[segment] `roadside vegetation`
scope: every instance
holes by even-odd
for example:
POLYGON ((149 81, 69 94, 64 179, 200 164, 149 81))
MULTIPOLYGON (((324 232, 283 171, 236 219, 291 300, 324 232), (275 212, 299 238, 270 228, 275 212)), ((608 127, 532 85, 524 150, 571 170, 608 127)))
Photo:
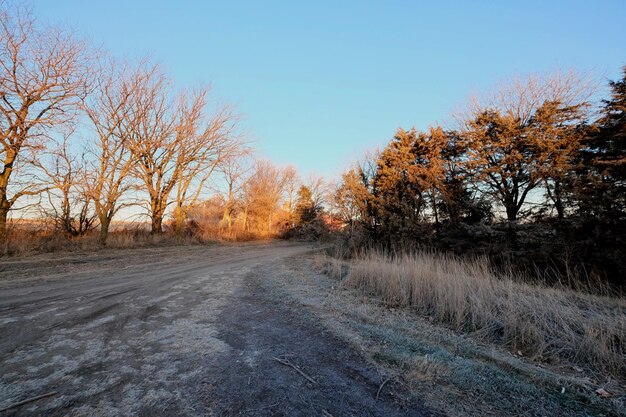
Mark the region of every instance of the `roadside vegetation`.
POLYGON ((370 154, 344 174, 334 196, 337 212, 345 223, 342 245, 352 251, 372 247, 398 253, 422 248, 472 257, 483 256, 497 269, 506 274, 511 267, 528 277, 536 277, 545 283, 560 284, 565 281, 575 288, 613 287, 618 292, 626 286, 626 164, 626 71, 624 67, 623 79, 609 82, 610 95, 599 103, 591 100, 595 90, 587 78, 571 72, 560 72, 515 80, 474 101, 456 116, 451 128, 436 126, 425 131, 399 129, 393 139, 380 151, 370 154))
POLYGON ((326 273, 390 309, 407 309, 437 325, 446 327, 484 343, 502 346, 514 354, 543 364, 580 369, 626 382, 626 304, 623 296, 626 285, 626 199, 626 67, 621 80, 609 82, 610 96, 599 103, 591 102, 595 90, 588 78, 572 73, 558 73, 515 80, 472 102, 454 118, 454 128, 432 127, 425 131, 399 129, 387 146, 367 156, 343 175, 334 195, 335 211, 346 223, 331 253, 323 262, 326 273))
POLYGON ((391 256, 375 250, 358 255, 347 264, 340 260, 328 258, 326 272, 336 278, 344 276, 342 284, 374 297, 390 308, 407 307, 434 323, 447 326, 456 331, 468 333, 479 340, 504 346, 515 354, 551 364, 583 367, 598 373, 609 373, 622 380, 626 372, 626 303, 623 298, 588 294, 565 287, 548 287, 527 281, 524 277, 512 273, 504 274, 495 272, 486 258, 467 260, 455 256, 421 252, 391 256))

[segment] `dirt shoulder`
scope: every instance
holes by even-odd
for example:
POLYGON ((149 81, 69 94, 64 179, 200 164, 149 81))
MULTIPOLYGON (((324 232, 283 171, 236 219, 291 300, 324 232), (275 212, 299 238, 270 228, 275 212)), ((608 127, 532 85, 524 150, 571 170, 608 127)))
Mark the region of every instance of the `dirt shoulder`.
POLYGON ((317 318, 323 327, 349 343, 372 362, 383 379, 389 380, 380 396, 396 396, 408 392, 420 400, 423 406, 449 416, 499 415, 526 416, 565 415, 570 416, 626 416, 626 393, 621 385, 609 377, 587 375, 579 369, 568 369, 538 364, 499 348, 478 343, 470 337, 430 323, 426 317, 418 316, 405 309, 387 309, 376 300, 341 286, 339 282, 317 272, 315 262, 311 257, 296 257, 269 271, 263 267, 256 271, 260 276, 271 275, 274 279, 263 283, 276 299, 286 300, 299 309, 317 318), (607 399, 600 399, 594 391, 599 387, 605 387, 613 395, 607 399))

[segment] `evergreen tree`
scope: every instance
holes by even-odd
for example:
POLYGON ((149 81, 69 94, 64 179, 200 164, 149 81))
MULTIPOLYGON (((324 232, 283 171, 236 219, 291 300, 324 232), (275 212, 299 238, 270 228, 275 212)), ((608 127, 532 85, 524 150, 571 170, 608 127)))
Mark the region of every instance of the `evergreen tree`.
POLYGON ((312 193, 308 186, 302 185, 298 190, 296 203, 294 212, 295 214, 296 226, 301 226, 310 223, 317 218, 318 211, 314 204, 313 199, 312 193))
POLYGON ((623 218, 626 214, 626 67, 624 67, 622 80, 609 82, 612 93, 610 100, 605 100, 601 118, 596 122, 594 131, 590 134, 585 142, 578 192, 578 196, 583 214, 600 216, 610 218, 623 218))
POLYGON ((545 101, 537 110, 529 122, 529 132, 534 143, 535 154, 534 159, 537 164, 536 176, 541 179, 548 199, 556 211, 559 219, 564 219, 567 207, 572 205, 572 192, 575 179, 575 170, 577 162, 580 158, 581 143, 586 129, 584 114, 587 103, 579 103, 568 107, 557 101, 545 101))
POLYGON ((507 221, 516 221, 529 192, 538 186, 539 182, 536 174, 538 167, 536 162, 532 138, 527 126, 522 120, 510 113, 504 114, 497 110, 485 110, 468 123, 464 136, 468 151, 468 161, 467 166, 474 180, 484 185, 484 191, 501 203, 506 212, 507 221))
POLYGON ((394 138, 380 154, 376 164, 376 171, 372 180, 372 194, 375 222, 380 226, 378 231, 388 243, 403 237, 410 237, 415 234, 425 202, 418 179, 418 168, 416 164, 416 149, 415 145, 417 134, 414 128, 408 131, 399 128, 394 138))

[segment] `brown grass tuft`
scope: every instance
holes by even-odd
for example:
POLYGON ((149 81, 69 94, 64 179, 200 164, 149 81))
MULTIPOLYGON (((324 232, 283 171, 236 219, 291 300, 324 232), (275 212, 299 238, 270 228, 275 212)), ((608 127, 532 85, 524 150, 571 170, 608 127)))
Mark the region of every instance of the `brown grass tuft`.
POLYGON ((409 307, 431 317, 433 321, 450 326, 460 331, 472 333, 485 340, 502 344, 515 352, 520 351, 533 358, 556 363, 577 363, 598 371, 607 371, 617 375, 626 373, 626 300, 619 298, 586 294, 563 288, 549 288, 520 282, 520 278, 510 275, 498 276, 491 269, 486 259, 464 260, 453 256, 424 253, 406 254, 392 257, 376 251, 371 251, 356 257, 344 284, 380 297, 388 305, 409 307))

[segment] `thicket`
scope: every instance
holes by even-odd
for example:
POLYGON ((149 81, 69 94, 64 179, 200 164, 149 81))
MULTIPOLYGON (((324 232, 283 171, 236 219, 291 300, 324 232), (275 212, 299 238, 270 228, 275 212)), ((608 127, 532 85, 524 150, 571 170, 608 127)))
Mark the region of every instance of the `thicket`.
POLYGON ((590 101, 591 94, 584 79, 571 73, 529 78, 502 88, 482 103, 475 101, 458 120, 458 129, 433 127, 424 132, 399 129, 386 147, 345 173, 335 195, 336 212, 345 221, 344 238, 354 248, 374 246, 389 252, 427 248, 467 255, 486 255, 492 263, 505 269, 511 266, 546 283, 558 281, 585 288, 608 284, 617 289, 626 287, 626 106, 626 71, 625 67, 623 78, 609 83, 611 94, 596 110, 590 101))

